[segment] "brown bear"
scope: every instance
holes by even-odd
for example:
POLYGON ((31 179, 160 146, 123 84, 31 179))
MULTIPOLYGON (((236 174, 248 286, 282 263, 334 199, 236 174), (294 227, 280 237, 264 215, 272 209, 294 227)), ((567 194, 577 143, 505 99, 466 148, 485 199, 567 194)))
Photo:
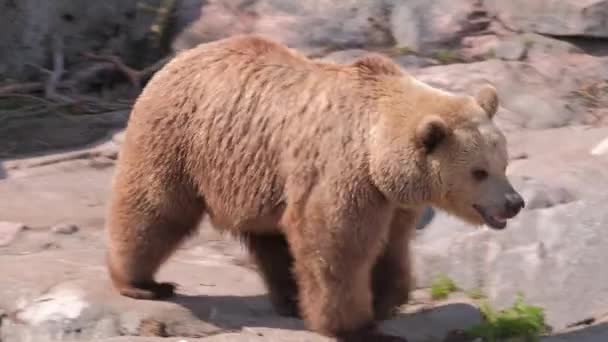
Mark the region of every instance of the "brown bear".
POLYGON ((494 87, 484 86, 475 97, 448 93, 415 80, 390 59, 372 53, 349 64, 334 64, 312 60, 278 43, 253 35, 241 35, 201 45, 179 54, 150 80, 133 107, 117 164, 107 222, 108 238, 108 266, 114 285, 122 295, 143 299, 157 299, 173 295, 173 284, 155 282, 155 273, 184 239, 192 234, 205 213, 216 228, 244 239, 267 286, 272 302, 278 313, 301 316, 311 330, 347 341, 406 341, 380 332, 375 323, 390 316, 394 309, 407 301, 410 285, 410 242, 418 216, 427 205, 437 207, 476 225, 486 224, 499 229, 525 205, 523 200, 512 187, 504 174, 508 159, 505 138, 492 121, 499 105, 494 87))

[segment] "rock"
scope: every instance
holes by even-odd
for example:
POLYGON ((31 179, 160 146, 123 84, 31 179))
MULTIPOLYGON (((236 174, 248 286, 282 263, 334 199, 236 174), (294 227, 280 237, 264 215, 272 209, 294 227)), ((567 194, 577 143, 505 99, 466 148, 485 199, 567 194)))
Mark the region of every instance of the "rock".
POLYGON ((389 45, 393 42, 388 25, 388 1, 374 1, 346 0, 337 2, 328 0, 305 1, 257 0, 231 0, 229 1, 209 1, 202 6, 200 17, 185 29, 176 39, 173 45, 174 50, 179 51, 193 46, 199 43, 215 40, 239 33, 258 33, 313 55, 317 55, 324 51, 330 51, 347 49, 389 45))
POLYGON ((496 57, 496 49, 500 40, 494 35, 481 35, 479 36, 470 36, 462 38, 462 48, 460 49, 460 53, 464 59, 469 61, 490 59, 496 57))
POLYGON ((0 221, 0 247, 9 245, 11 243, 15 240, 21 231, 27 229, 27 226, 21 223, 13 222, 0 221))
POLYGON ((45 341, 56 341, 73 340, 75 336, 81 340, 88 340, 94 337, 99 338, 115 336, 119 334, 117 325, 114 317, 106 315, 103 305, 91 305, 86 298, 86 293, 83 289, 62 285, 51 288, 48 293, 43 294, 29 301, 23 301, 17 306, 12 318, 5 320, 2 326, 2 341, 24 341, 28 340, 45 341))
POLYGON ((409 54, 405 54, 407 55, 402 55, 394 57, 395 61, 404 68, 407 69, 422 68, 427 66, 440 64, 433 59, 409 54))
POLYGON ((117 145, 121 145, 124 141, 125 137, 125 133, 124 129, 123 129, 119 131, 112 136, 112 141, 116 143, 117 145))
POLYGON ((567 36, 608 37, 608 1, 604 0, 586 0, 582 1, 572 0, 537 0, 533 1, 523 0, 513 0, 509 1, 499 0, 485 0, 484 4, 490 13, 495 15, 512 30, 517 31, 535 32, 548 35, 567 36))
POLYGON ((576 200, 575 196, 570 191, 563 187, 551 187, 533 178, 526 178, 522 179, 514 179, 513 182, 514 186, 519 189, 522 196, 526 202, 526 210, 531 210, 548 208, 572 202, 576 200))
POLYGON ((608 198, 577 201, 550 208, 525 211, 503 231, 476 230, 453 219, 447 228, 442 220, 444 228, 441 232, 432 232, 439 227, 440 220, 436 218, 430 227, 420 232, 422 238, 418 239, 415 246, 416 274, 419 286, 428 286, 435 275, 443 272, 454 279, 457 285, 465 289, 481 288, 495 306, 499 308, 511 305, 518 292, 522 291, 527 301, 545 308, 549 325, 561 330, 570 323, 586 318, 589 312, 601 312, 608 304, 608 300, 602 294, 608 281, 608 274, 597 271, 608 256, 605 246, 608 242, 604 227, 608 224, 608 212, 602 209, 608 198), (432 234, 435 238, 425 239, 424 234, 432 234), (458 232, 468 229, 469 233, 458 232))
POLYGON ((603 155, 607 153, 608 153, 608 138, 606 138, 596 145, 590 152, 591 155, 600 156, 598 155, 603 155))
POLYGON ((51 227, 51 231, 56 234, 63 234, 67 235, 77 233, 79 229, 78 225, 66 223, 60 223, 62 224, 58 224, 51 227))
POLYGON ((470 23, 469 18, 476 9, 474 1, 468 0, 412 0, 408 1, 396 1, 391 17, 392 34, 395 38, 397 45, 421 51, 454 41, 470 29, 470 23))
MULTIPOLYGON (((463 290, 481 288, 493 305, 499 308, 511 305, 518 291, 522 291, 527 301, 545 308, 549 324, 559 331, 571 323, 585 319, 594 312, 603 312, 608 304, 601 293, 605 292, 606 275, 597 271, 608 254, 604 244, 608 243, 605 227, 608 223, 608 212, 602 209, 608 199, 606 193, 598 190, 608 187, 608 160, 590 155, 589 150, 608 135, 608 127, 591 128, 583 126, 571 126, 562 128, 530 131, 520 130, 509 133, 509 150, 516 154, 526 152, 527 158, 513 161, 507 170, 514 187, 521 192, 527 203, 526 207, 518 217, 510 222, 505 230, 477 229, 439 211, 425 229, 417 231, 414 243, 414 269, 418 287, 429 287, 435 275, 446 274, 463 290), (555 149, 556 140, 560 142, 560 149, 555 149)), ((564 341, 570 335, 574 342, 581 334, 565 334, 555 341, 564 341)))
MULTIPOLYGON (((390 54, 394 60, 404 68, 408 69, 419 68, 431 65, 435 65, 438 63, 430 58, 422 57, 411 54, 403 53, 397 51, 390 54)), ((350 63, 366 54, 371 53, 371 51, 360 49, 349 49, 347 50, 343 50, 330 53, 319 59, 321 60, 344 64, 350 63)))
POLYGON ((506 60, 513 60, 515 61, 524 59, 526 55, 528 47, 526 43, 521 39, 517 37, 509 39, 505 40, 499 42, 495 49, 495 57, 506 60))
POLYGON ((518 36, 517 39, 523 42, 523 43, 527 48, 527 53, 528 59, 533 60, 536 58, 544 58, 547 56, 554 56, 568 54, 579 54, 583 53, 583 50, 570 42, 532 33, 525 33, 518 36))
POLYGON ((370 51, 359 49, 348 49, 350 50, 345 50, 333 52, 320 59, 322 60, 342 64, 346 64, 350 63, 366 54, 370 53, 370 51))
POLYGON ((461 53, 469 60, 493 58, 494 57, 506 60, 511 60, 515 61, 524 59, 533 60, 550 56, 554 57, 558 55, 569 54, 582 54, 583 50, 570 42, 532 33, 515 34, 509 33, 500 38, 494 35, 471 36, 463 38, 461 53))
POLYGON ((531 62, 505 61, 494 59, 473 63, 434 66, 412 70, 413 75, 436 86, 457 92, 472 94, 476 87, 485 82, 491 82, 497 87, 501 104, 496 120, 499 126, 508 132, 523 128, 530 129, 541 129, 563 127, 587 122, 589 118, 586 108, 595 111, 601 110, 586 106, 583 96, 574 96, 573 91, 582 85, 602 81, 601 75, 608 74, 608 58, 604 57, 600 58, 581 54, 566 54, 557 56, 547 55, 543 58, 538 58, 531 62))

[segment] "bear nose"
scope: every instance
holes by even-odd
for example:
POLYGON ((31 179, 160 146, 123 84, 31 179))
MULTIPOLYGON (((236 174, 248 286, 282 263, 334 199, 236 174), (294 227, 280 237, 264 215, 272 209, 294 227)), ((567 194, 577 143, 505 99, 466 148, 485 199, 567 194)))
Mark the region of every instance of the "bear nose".
POLYGON ((525 202, 523 198, 517 193, 515 192, 511 192, 513 193, 508 193, 506 196, 506 210, 509 216, 514 216, 518 214, 521 209, 525 207, 525 202))

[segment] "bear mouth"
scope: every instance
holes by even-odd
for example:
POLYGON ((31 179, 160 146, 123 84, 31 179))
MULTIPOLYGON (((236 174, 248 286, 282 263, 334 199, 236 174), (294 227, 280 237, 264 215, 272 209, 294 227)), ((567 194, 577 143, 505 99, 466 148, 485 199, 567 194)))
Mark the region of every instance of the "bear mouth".
POLYGON ((483 219, 487 226, 493 229, 497 230, 501 230, 505 228, 507 224, 507 218, 501 216, 493 215, 489 214, 484 208, 478 205, 473 205, 474 208, 479 214, 483 219))

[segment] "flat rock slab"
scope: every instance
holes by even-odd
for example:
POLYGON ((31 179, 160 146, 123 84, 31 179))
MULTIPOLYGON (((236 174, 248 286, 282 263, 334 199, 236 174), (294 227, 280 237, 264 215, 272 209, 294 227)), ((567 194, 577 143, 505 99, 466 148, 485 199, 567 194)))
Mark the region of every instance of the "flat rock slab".
MULTIPOLYGON (((104 265, 103 233, 99 231, 78 232, 71 235, 58 235, 46 230, 34 230, 26 232, 21 239, 2 251, 0 290, 0 306, 6 314, 2 322, 0 333, 1 341, 76 341, 114 338, 122 335, 193 338, 212 341, 330 341, 307 330, 301 320, 276 316, 270 305, 259 277, 246 263, 243 251, 235 241, 199 237, 180 250, 160 272, 159 280, 175 281, 179 285, 177 296, 166 301, 139 301, 119 296, 110 285, 104 265)), ((420 312, 399 314, 395 319, 385 322, 383 328, 387 331, 407 337, 412 341, 435 341, 444 337, 450 330, 465 328, 480 321, 480 314, 474 306, 466 303, 453 302, 420 312)))

